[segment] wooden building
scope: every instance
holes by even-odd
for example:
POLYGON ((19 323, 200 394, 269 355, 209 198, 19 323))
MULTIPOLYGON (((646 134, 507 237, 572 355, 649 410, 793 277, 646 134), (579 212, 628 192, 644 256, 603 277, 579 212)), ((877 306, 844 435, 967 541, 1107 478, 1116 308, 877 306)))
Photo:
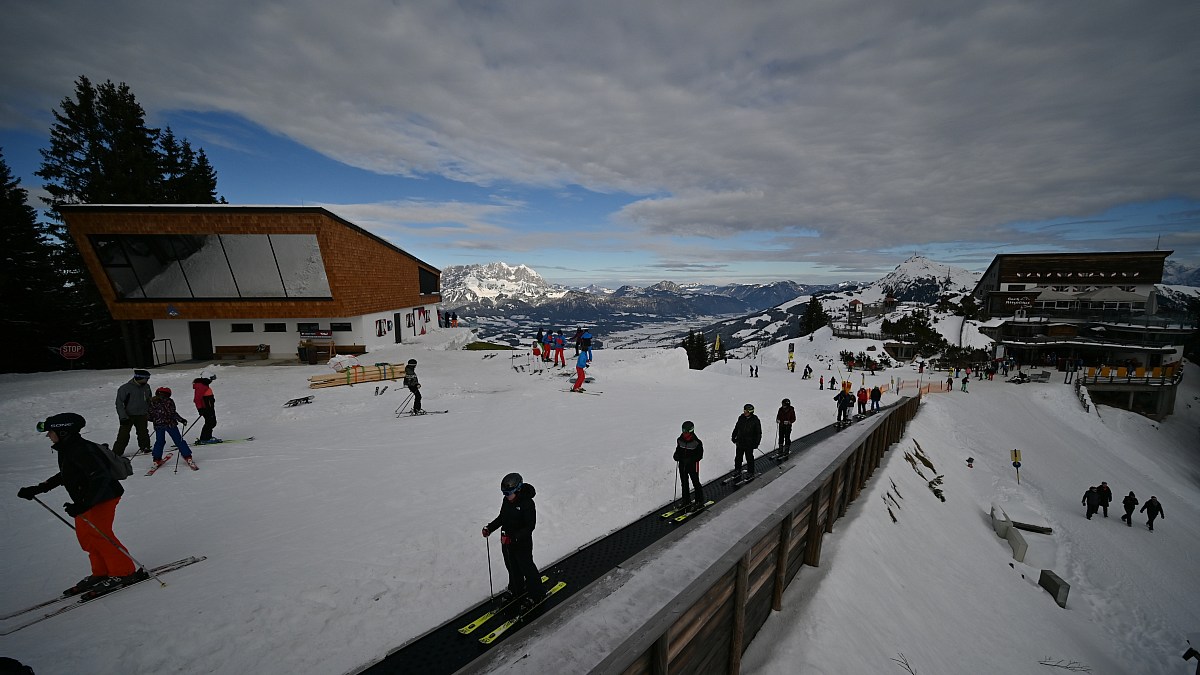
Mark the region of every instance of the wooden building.
POLYGON ((440 270, 321 207, 203 205, 188 206, 74 205, 60 207, 67 227, 115 320, 152 322, 152 336, 136 330, 127 334, 136 363, 146 361, 141 355, 153 353, 155 365, 169 360, 206 359, 224 356, 294 355, 302 338, 356 347, 359 351, 399 342, 438 327, 436 306, 440 301, 440 270))

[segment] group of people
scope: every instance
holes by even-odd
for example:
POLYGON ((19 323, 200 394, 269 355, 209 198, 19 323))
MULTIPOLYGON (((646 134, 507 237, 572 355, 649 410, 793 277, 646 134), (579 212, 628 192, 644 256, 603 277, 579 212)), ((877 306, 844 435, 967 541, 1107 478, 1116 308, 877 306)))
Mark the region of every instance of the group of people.
MULTIPOLYGON (((77 540, 89 558, 91 573, 63 592, 65 596, 88 594, 98 595, 147 578, 149 573, 140 568, 113 531, 116 508, 125 491, 121 484, 113 475, 105 449, 81 435, 87 420, 77 413, 65 412, 51 416, 37 425, 38 431, 45 433, 55 451, 59 472, 39 484, 20 488, 18 498, 31 500, 58 487, 64 487, 72 501, 64 505, 65 513, 73 519, 77 540)), ((118 434, 110 452, 123 457, 133 431, 138 442, 139 454, 150 453, 156 466, 162 466, 165 440, 169 436, 190 468, 197 469, 190 447, 177 426, 188 421, 177 411, 170 387, 159 387, 152 393, 149 386, 150 372, 137 368, 130 380, 118 387, 115 403, 119 424, 118 434), (151 444, 148 426, 153 424, 156 440, 151 444)), ((216 375, 207 371, 193 381, 194 403, 201 418, 205 421, 197 444, 220 443, 221 439, 211 436, 216 424, 215 397, 210 386, 216 375)))
MULTIPOLYGON (((1081 503, 1086 509, 1086 518, 1090 520, 1096 513, 1102 511, 1104 517, 1108 518, 1108 507, 1113 499, 1113 495, 1107 483, 1102 481, 1099 485, 1089 487, 1083 496, 1081 503)), ((1150 531, 1154 531, 1154 521, 1160 517, 1165 518, 1164 511, 1156 496, 1151 496, 1139 511, 1147 514, 1147 526, 1150 531)), ((1133 513, 1139 502, 1134 492, 1130 491, 1122 502, 1125 512, 1121 519, 1131 528, 1133 513)))

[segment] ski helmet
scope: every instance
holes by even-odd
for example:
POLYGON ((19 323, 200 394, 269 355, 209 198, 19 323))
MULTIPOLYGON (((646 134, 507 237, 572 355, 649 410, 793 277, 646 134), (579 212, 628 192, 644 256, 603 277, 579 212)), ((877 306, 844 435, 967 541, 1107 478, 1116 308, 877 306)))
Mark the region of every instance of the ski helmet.
POLYGON ((417 360, 415 359, 409 359, 407 362, 408 365, 417 365, 417 360))
POLYGON ((790 399, 784 398, 782 401, 782 405, 786 405, 784 406, 790 405, 790 399))
POLYGON ((692 421, 685 421, 682 425, 682 432, 694 432, 694 425, 692 421))
POLYGON ((754 407, 752 404, 748 403, 744 405, 744 411, 748 412, 752 412, 754 411, 754 407))
POLYGON ((201 373, 200 377, 212 381, 217 379, 217 375, 213 372, 205 370, 201 373))
POLYGON ((501 482, 501 490, 506 494, 510 494, 520 488, 523 484, 523 479, 520 474, 514 472, 506 475, 501 482))
POLYGON ((71 433, 78 434, 86 423, 85 419, 80 415, 68 412, 56 414, 49 417, 44 421, 38 423, 37 428, 38 432, 48 432, 52 431, 61 436, 71 433))
POLYGON ((169 398, 172 394, 172 390, 167 387, 158 387, 155 392, 156 395, 163 395, 169 398))

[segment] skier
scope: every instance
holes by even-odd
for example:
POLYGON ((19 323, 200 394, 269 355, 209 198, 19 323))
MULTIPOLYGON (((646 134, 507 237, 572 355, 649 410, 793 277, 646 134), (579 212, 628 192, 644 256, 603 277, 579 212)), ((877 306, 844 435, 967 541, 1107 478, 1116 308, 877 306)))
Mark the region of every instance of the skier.
POLYGON ((682 423, 682 432, 677 441, 677 445, 672 459, 676 461, 682 489, 682 508, 686 510, 701 508, 705 502, 702 485, 699 478, 699 464, 704 455, 703 442, 694 434, 694 425, 690 420, 682 423), (694 485, 696 498, 694 504, 691 499, 691 489, 694 485))
POLYGON ((854 396, 847 391, 843 390, 838 392, 833 399, 837 405, 837 423, 850 423, 850 416, 849 411, 854 404, 854 396))
POLYGON ((874 411, 879 409, 882 396, 882 392, 879 386, 877 385, 871 389, 869 396, 871 403, 871 410, 874 411))
POLYGON ((149 437, 147 418, 148 407, 152 395, 148 385, 150 372, 139 369, 134 371, 133 378, 118 389, 115 404, 120 423, 118 435, 111 450, 118 456, 123 456, 129 440, 130 430, 135 427, 139 449, 138 454, 149 453, 151 445, 149 437))
POLYGON ((1154 531, 1153 524, 1155 519, 1159 517, 1165 518, 1165 514, 1161 505, 1155 496, 1151 496, 1138 512, 1147 512, 1148 521, 1147 524, 1150 531, 1154 531))
POLYGON ((952 392, 954 387, 954 376, 948 376, 946 383, 946 392, 952 392))
POLYGON ((1112 502, 1113 498, 1112 492, 1107 483, 1108 482, 1102 482, 1098 489, 1100 497, 1100 504, 1104 517, 1108 518, 1108 505, 1112 502))
POLYGON ((149 578, 144 569, 138 569, 112 529, 116 507, 125 490, 109 471, 108 461, 96 444, 83 438, 80 433, 87 421, 77 413, 58 413, 37 424, 38 431, 44 431, 57 452, 59 472, 40 484, 21 488, 18 492, 18 497, 28 500, 62 485, 73 501, 64 505, 67 515, 75 519, 74 529, 80 546, 89 556, 92 572, 62 594, 70 596, 90 592, 98 595, 149 578))
POLYGON ((547 330, 542 341, 542 358, 543 362, 551 362, 552 356, 552 351, 554 347, 554 336, 551 331, 547 330))
POLYGON ((587 353, 587 358, 589 362, 593 359, 592 348, 592 343, 593 335, 585 329, 580 339, 580 344, 581 352, 587 353))
POLYGON ((1091 519, 1094 514, 1098 511, 1101 499, 1098 486, 1091 486, 1085 493, 1080 503, 1086 506, 1086 518, 1091 519))
POLYGON ((792 426, 796 420, 795 410, 791 404, 789 399, 784 398, 777 413, 777 421, 779 432, 779 449, 783 458, 790 456, 790 447, 792 426))
POLYGON ((187 420, 178 414, 175 404, 171 397, 173 391, 166 387, 159 387, 150 403, 149 412, 149 417, 154 426, 156 439, 152 451, 153 460, 156 466, 161 466, 165 461, 163 457, 163 451, 165 444, 165 436, 169 435, 178 448, 187 465, 194 470, 198 469, 192 457, 191 449, 182 437, 177 426, 178 421, 186 424, 187 420))
POLYGON ((968 385, 970 376, 968 374, 963 376, 961 386, 961 392, 968 392, 968 385))
POLYGON ((590 365, 589 350, 581 350, 578 356, 576 365, 577 377, 571 391, 576 392, 581 392, 585 390, 581 389, 585 379, 585 369, 590 365))
POLYGON ((423 414, 421 403, 422 397, 419 390, 421 386, 416 375, 415 370, 417 363, 416 359, 409 359, 406 365, 402 384, 409 389, 414 398, 411 414, 416 415, 423 414))
POLYGON ((581 350, 581 342, 584 331, 582 328, 577 328, 577 330, 572 339, 573 339, 575 352, 574 356, 578 356, 581 350))
POLYGON ((869 399, 869 393, 865 387, 861 387, 857 392, 858 415, 866 415, 867 406, 869 399))
POLYGON ((1132 490, 1124 499, 1122 503, 1124 507, 1125 513, 1121 518, 1130 528, 1132 525, 1132 515, 1139 501, 1132 490))
POLYGON ((216 379, 216 375, 208 372, 202 372, 201 376, 193 380, 194 403, 200 416, 204 418, 204 424, 201 430, 199 439, 195 442, 199 445, 210 443, 220 443, 221 439, 213 437, 212 432, 216 425, 215 402, 215 396, 210 386, 211 382, 216 379))
POLYGON ((742 415, 738 418, 731 436, 731 440, 735 445, 735 463, 734 476, 741 475, 743 456, 747 462, 747 469, 744 481, 754 480, 755 476, 755 463, 754 452, 760 444, 762 435, 761 422, 754 413, 754 406, 748 402, 744 406, 742 415))
POLYGON ((837 379, 831 375, 829 382, 829 386, 830 390, 838 390, 838 386, 837 379))
POLYGON ((501 533, 502 556, 509 575, 508 596, 501 599, 504 603, 526 593, 523 604, 530 607, 545 598, 545 592, 538 569, 533 559, 533 543, 532 534, 536 525, 535 488, 530 484, 525 484, 520 473, 509 473, 502 479, 501 488, 504 499, 498 517, 483 527, 481 535, 485 538, 498 529, 501 533))
POLYGON ((819 389, 824 390, 824 375, 821 375, 819 379, 819 389))
POLYGON ((557 366, 566 367, 565 356, 564 352, 566 343, 560 328, 556 333, 553 340, 554 354, 554 365, 557 366))

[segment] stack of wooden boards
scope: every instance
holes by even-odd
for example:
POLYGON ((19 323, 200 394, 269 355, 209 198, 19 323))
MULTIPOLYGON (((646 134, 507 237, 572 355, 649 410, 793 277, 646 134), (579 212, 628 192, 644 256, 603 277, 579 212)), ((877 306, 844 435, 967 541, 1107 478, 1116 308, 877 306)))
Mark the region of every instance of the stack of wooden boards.
POLYGON ((405 365, 401 364, 378 363, 373 365, 360 365, 349 367, 343 372, 319 375, 309 377, 309 387, 313 389, 382 381, 394 381, 403 378, 405 365))

